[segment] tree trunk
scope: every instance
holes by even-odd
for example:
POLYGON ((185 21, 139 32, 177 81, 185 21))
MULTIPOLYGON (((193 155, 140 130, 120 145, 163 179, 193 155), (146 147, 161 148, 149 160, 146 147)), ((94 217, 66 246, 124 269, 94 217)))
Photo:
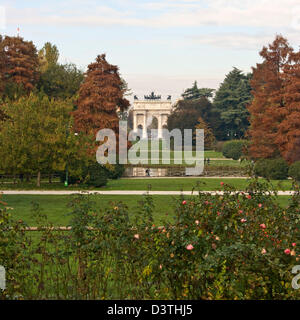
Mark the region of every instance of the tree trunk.
POLYGON ((37 175, 37 187, 40 187, 41 179, 41 175, 40 170, 37 175))
POLYGON ((53 174, 51 174, 53 173, 49 174, 49 184, 53 183, 52 182, 53 174))

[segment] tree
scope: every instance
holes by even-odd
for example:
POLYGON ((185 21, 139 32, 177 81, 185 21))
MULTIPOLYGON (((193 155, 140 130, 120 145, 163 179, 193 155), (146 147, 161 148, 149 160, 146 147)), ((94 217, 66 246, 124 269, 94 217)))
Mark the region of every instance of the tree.
POLYGON ((203 97, 208 98, 212 97, 215 90, 214 89, 206 88, 198 88, 197 83, 197 81, 195 81, 192 88, 190 88, 186 89, 182 95, 182 97, 186 100, 193 100, 198 99, 203 97))
POLYGON ((129 107, 129 101, 123 97, 125 92, 124 84, 119 74, 117 66, 112 65, 107 62, 105 54, 98 55, 95 62, 90 64, 84 80, 79 89, 78 108, 74 113, 75 127, 78 132, 83 132, 95 136, 99 129, 108 128, 113 130, 117 136, 119 125, 118 111, 123 112, 129 107))
POLYGON ((46 95, 30 93, 29 97, 25 96, 15 101, 9 101, 3 105, 3 109, 8 118, 7 120, 2 122, 0 133, 0 159, 1 157, 0 169, 9 174, 37 174, 37 186, 41 185, 40 182, 41 173, 50 173, 65 169, 67 162, 86 161, 87 157, 85 151, 81 151, 84 145, 80 136, 71 135, 71 126, 72 122, 70 115, 73 106, 71 101, 62 101, 50 100, 46 95))
POLYGON ((251 115, 250 120, 251 125, 249 131, 249 135, 251 139, 251 144, 249 148, 250 156, 255 159, 264 158, 273 158, 279 156, 279 150, 277 141, 278 135, 279 125, 282 121, 286 112, 286 105, 284 95, 284 82, 283 71, 288 65, 293 50, 286 39, 281 36, 277 36, 273 43, 268 46, 263 48, 260 54, 263 59, 262 63, 253 68, 253 77, 251 83, 253 100, 248 109, 251 115))
POLYGON ((211 113, 212 105, 207 98, 202 97, 202 98, 195 100, 179 100, 175 106, 172 112, 168 118, 168 129, 171 130, 178 128, 182 130, 187 129, 194 129, 200 116, 209 126, 212 119, 212 115, 211 113))
POLYGON ((241 70, 235 68, 230 72, 228 73, 216 93, 213 104, 216 110, 220 115, 220 119, 218 131, 219 132, 218 137, 219 140, 224 140, 229 138, 233 135, 238 138, 243 137, 249 125, 248 119, 249 115, 246 105, 251 102, 251 88, 249 82, 251 75, 252 74, 244 75, 241 70))
POLYGON ((59 53, 58 49, 56 45, 52 45, 50 42, 46 42, 41 50, 39 50, 38 54, 40 67, 40 71, 43 73, 44 72, 50 67, 58 64, 59 53))
POLYGON ((72 97, 76 95, 84 78, 82 71, 77 68, 75 64, 67 64, 63 65, 57 64, 50 64, 45 72, 42 73, 39 81, 37 86, 39 90, 41 90, 51 98, 59 99, 67 99, 72 97))
POLYGON ((23 93, 23 89, 26 93, 32 91, 36 84, 39 77, 39 62, 36 48, 32 42, 26 41, 19 37, 13 37, 5 36, 0 43, 0 57, 1 55, 4 63, 0 63, 0 70, 1 78, 5 85, 4 88, 4 96, 8 96, 9 98, 13 98, 23 93))
POLYGON ((284 108, 281 108, 280 112, 280 116, 282 119, 278 126, 278 132, 275 141, 278 145, 281 154, 286 161, 290 164, 300 159, 300 94, 299 96, 300 89, 300 52, 290 54, 289 63, 285 65, 283 70, 284 88, 283 98, 284 102, 284 108))
POLYGON ((209 127, 201 117, 198 118, 198 123, 195 127, 195 129, 203 129, 204 131, 204 144, 205 150, 211 149, 215 143, 216 141, 215 137, 211 128, 209 128, 209 127))

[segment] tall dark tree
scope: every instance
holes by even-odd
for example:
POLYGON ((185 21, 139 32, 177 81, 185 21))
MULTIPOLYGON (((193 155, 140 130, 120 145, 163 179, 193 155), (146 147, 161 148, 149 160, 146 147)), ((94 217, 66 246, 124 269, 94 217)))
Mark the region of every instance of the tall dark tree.
POLYGON ((195 100, 179 100, 171 114, 168 118, 168 129, 171 130, 177 128, 183 131, 185 129, 194 129, 198 123, 198 119, 201 118, 210 126, 213 121, 214 117, 212 110, 212 105, 210 101, 206 98, 202 97, 202 98, 195 100))
POLYGON ((119 125, 118 111, 124 112, 129 107, 129 101, 124 98, 125 88, 119 74, 118 67, 107 62, 105 54, 98 55, 95 62, 90 64, 83 83, 80 86, 78 102, 78 108, 74 113, 74 123, 76 131, 95 135, 99 129, 110 128, 117 134, 119 125))
POLYGON ((25 41, 20 37, 13 37, 5 36, 0 43, 0 54, 4 61, 0 65, 0 72, 2 80, 4 83, 4 95, 12 98, 16 94, 22 89, 26 92, 32 91, 38 81, 39 75, 39 63, 37 49, 31 41, 25 41))
POLYGON ((199 99, 202 97, 209 98, 213 96, 214 89, 206 88, 198 88, 197 81, 195 81, 192 87, 185 90, 182 96, 185 100, 192 100, 199 99))
POLYGON ((235 68, 226 75, 225 79, 217 91, 214 100, 214 108, 220 113, 220 118, 218 132, 218 140, 223 140, 234 137, 240 138, 243 137, 249 125, 248 119, 249 115, 247 108, 247 104, 251 103, 251 91, 250 82, 251 74, 244 75, 241 70, 235 68))

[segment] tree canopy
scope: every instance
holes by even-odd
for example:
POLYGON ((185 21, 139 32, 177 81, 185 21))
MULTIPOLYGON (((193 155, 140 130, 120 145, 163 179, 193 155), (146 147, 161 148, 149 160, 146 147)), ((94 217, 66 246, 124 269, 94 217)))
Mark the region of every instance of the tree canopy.
POLYGON ((283 119, 288 119, 293 108, 293 100, 296 96, 292 94, 285 95, 287 90, 292 90, 293 84, 289 84, 286 86, 284 78, 284 70, 287 70, 286 77, 289 72, 290 56, 293 52, 293 48, 289 44, 287 40, 281 36, 277 36, 273 43, 268 46, 263 48, 260 54, 264 61, 258 65, 253 70, 253 78, 251 82, 253 96, 253 100, 248 109, 251 115, 250 121, 251 125, 249 132, 251 143, 249 150, 252 157, 257 159, 262 158, 273 158, 280 154, 279 144, 284 151, 287 140, 281 135, 286 133, 289 137, 295 133, 289 129, 283 119))
POLYGON ((27 93, 33 90, 39 78, 39 63, 37 50, 32 41, 25 41, 20 37, 12 37, 6 36, 0 39, 0 71, 2 86, 2 93, 4 97, 15 98, 26 92, 27 93))
POLYGON ((197 81, 195 81, 192 87, 185 90, 182 96, 185 100, 193 100, 203 98, 201 97, 209 98, 213 96, 214 89, 206 88, 198 88, 197 81))
POLYGON ((75 127, 78 132, 83 132, 95 135, 99 129, 110 128, 116 133, 118 132, 119 120, 117 112, 127 110, 129 105, 129 101, 123 97, 126 90, 124 87, 124 83, 120 77, 117 66, 112 65, 107 62, 105 54, 97 56, 96 61, 88 66, 88 69, 84 81, 81 85, 79 91, 78 104, 78 109, 73 113, 75 121, 75 127))
POLYGON ((221 140, 229 139, 233 136, 239 138, 243 137, 249 126, 249 113, 246 106, 251 102, 252 97, 250 84, 251 74, 244 75, 241 70, 235 68, 228 73, 216 93, 213 103, 215 109, 219 114, 220 120, 218 126, 218 139, 221 140))
MULTIPOLYGON (((9 101, 2 106, 3 109, 8 118, 1 123, 0 138, 0 168, 5 172, 11 174, 38 174, 39 178, 41 172, 45 172, 50 173, 65 169, 67 159, 74 162, 81 155, 81 159, 87 158, 86 154, 82 155, 82 141, 79 136, 71 135, 72 119, 69 117, 73 107, 71 101, 65 100, 63 101, 51 100, 46 96, 42 94, 32 94, 25 96, 15 101, 9 101)), ((37 181, 38 186, 40 181, 37 181)))

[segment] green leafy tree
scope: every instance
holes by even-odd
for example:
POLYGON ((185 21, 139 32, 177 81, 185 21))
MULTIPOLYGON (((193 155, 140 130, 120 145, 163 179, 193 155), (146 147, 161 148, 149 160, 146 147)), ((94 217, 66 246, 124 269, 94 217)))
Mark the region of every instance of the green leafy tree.
POLYGON ((73 164, 75 168, 74 161, 78 166, 78 161, 86 161, 87 156, 81 136, 75 136, 74 132, 71 135, 72 121, 70 116, 73 106, 71 101, 62 101, 50 100, 47 96, 40 94, 36 95, 32 93, 28 97, 25 96, 16 101, 9 101, 1 107, 9 119, 1 123, 0 140, 0 159, 1 157, 0 169, 8 174, 37 174, 37 186, 40 186, 41 173, 50 173, 65 169, 67 163, 73 164))
POLYGON ((38 54, 40 66, 40 70, 42 73, 44 72, 50 67, 54 65, 57 65, 59 56, 59 52, 57 47, 56 45, 52 45, 50 42, 46 42, 41 50, 39 50, 38 54))
POLYGON ((56 98, 67 99, 72 97, 76 95, 83 80, 84 79, 83 72, 77 68, 75 64, 67 64, 63 65, 57 64, 51 64, 44 73, 42 73, 37 87, 41 90, 51 98, 56 98))
POLYGON ((213 103, 216 110, 220 115, 220 119, 217 130, 218 132, 217 136, 218 140, 224 140, 236 137, 237 138, 243 137, 249 126, 249 114, 246 106, 252 101, 250 82, 251 74, 244 75, 241 70, 235 68, 228 74, 227 74, 225 79, 217 91, 213 103))

